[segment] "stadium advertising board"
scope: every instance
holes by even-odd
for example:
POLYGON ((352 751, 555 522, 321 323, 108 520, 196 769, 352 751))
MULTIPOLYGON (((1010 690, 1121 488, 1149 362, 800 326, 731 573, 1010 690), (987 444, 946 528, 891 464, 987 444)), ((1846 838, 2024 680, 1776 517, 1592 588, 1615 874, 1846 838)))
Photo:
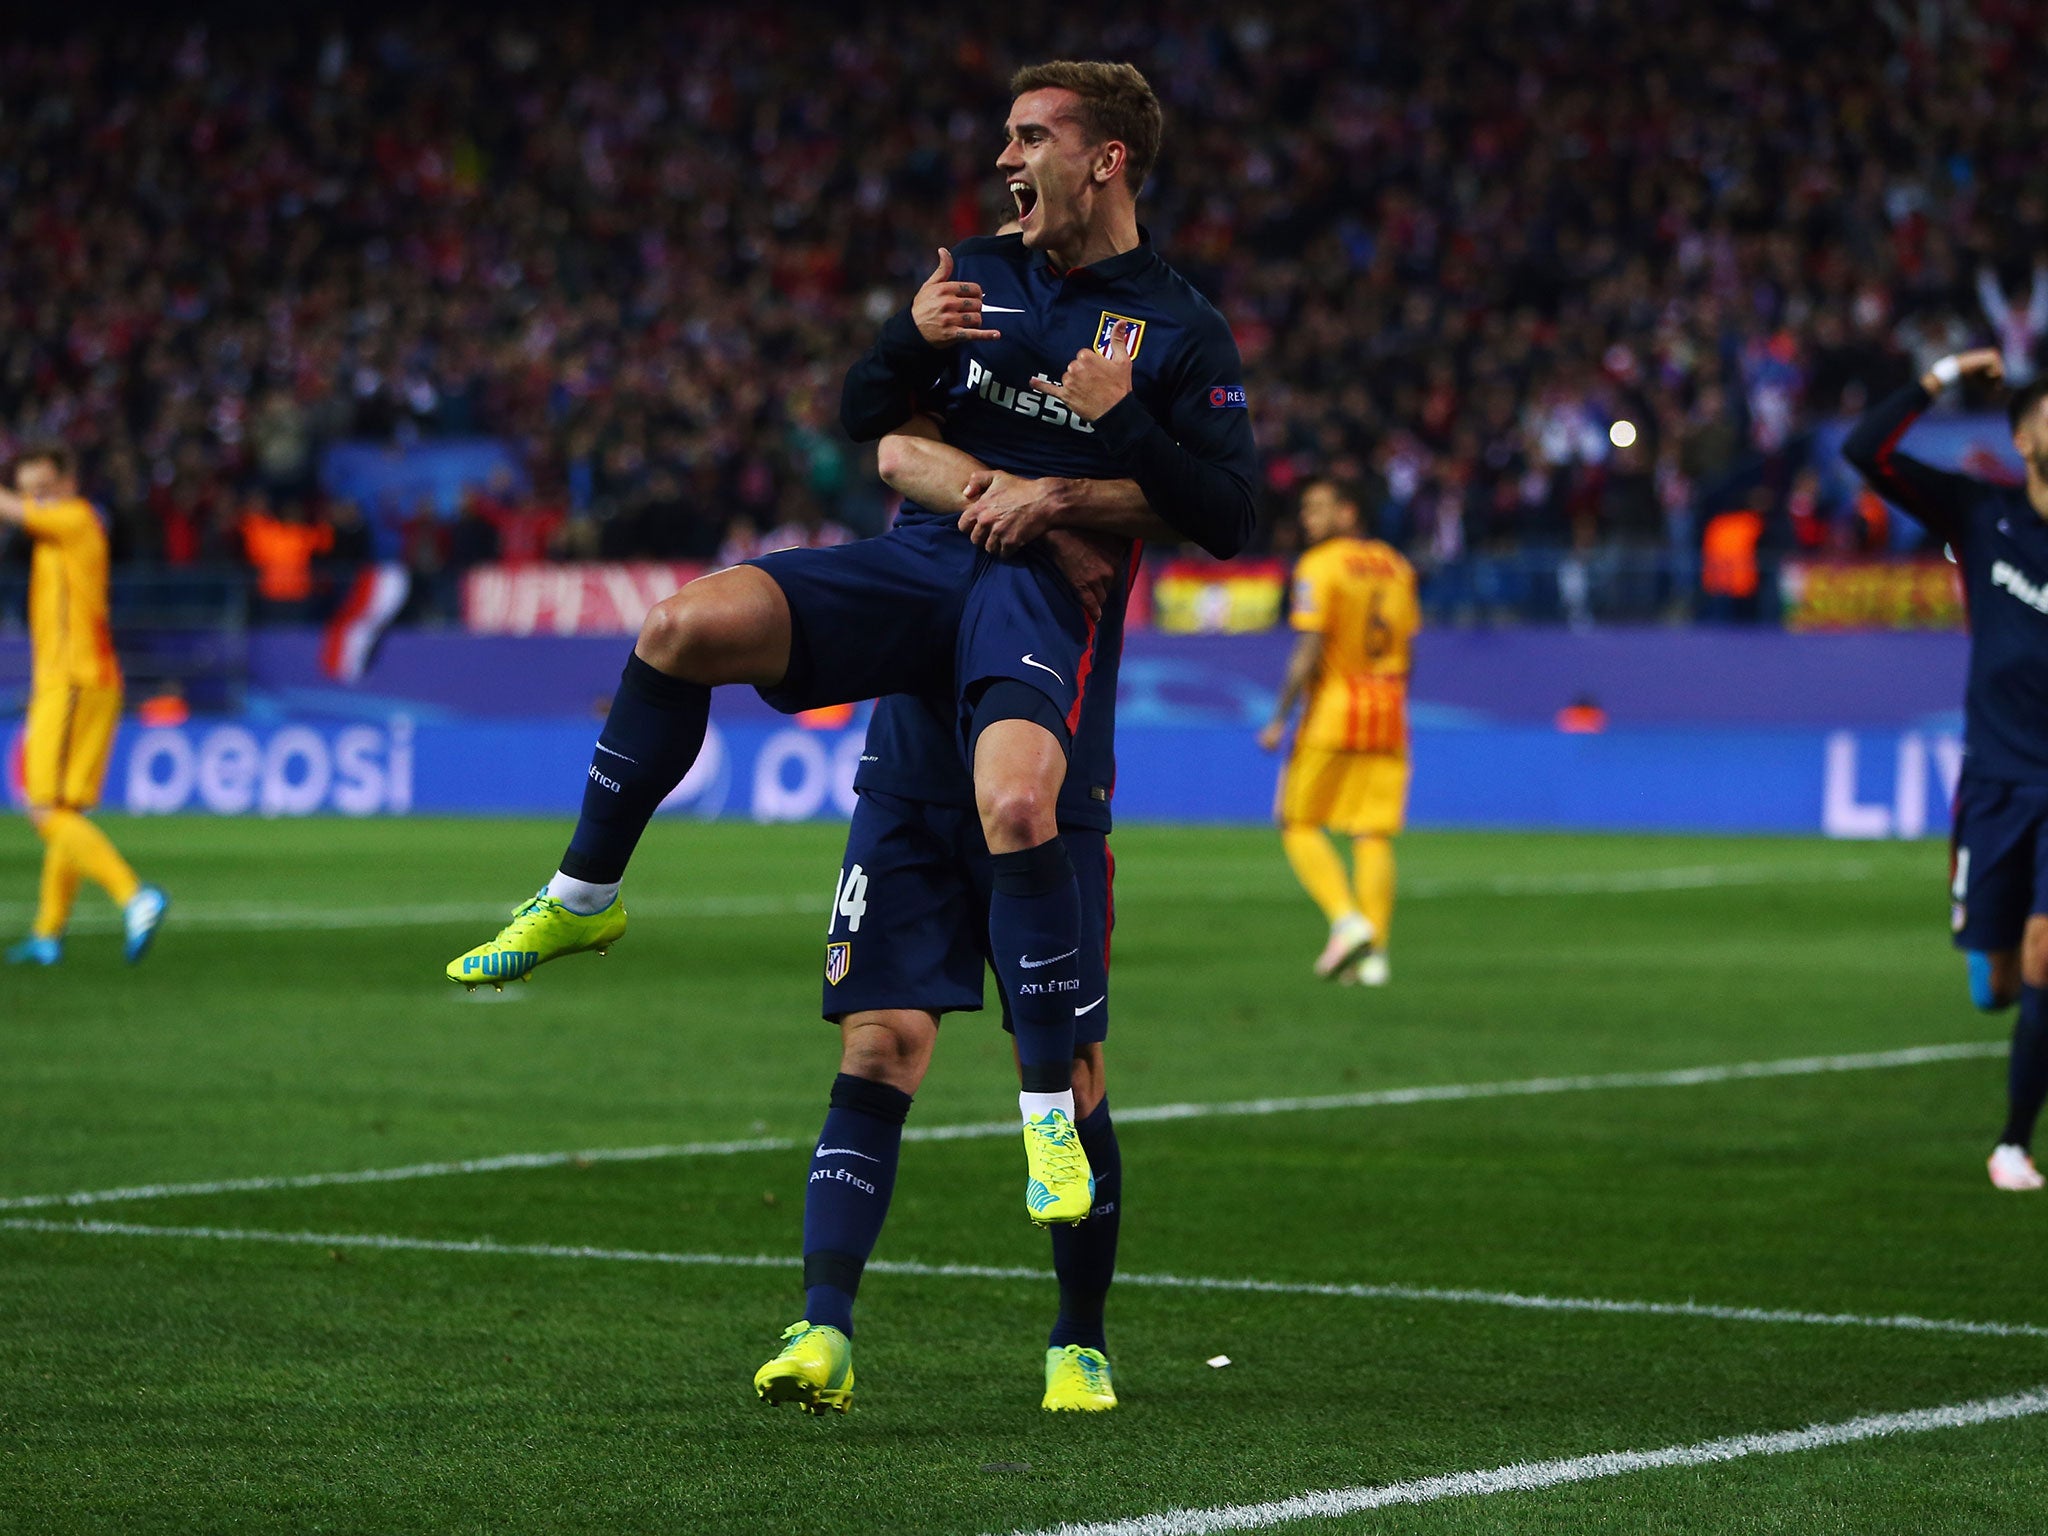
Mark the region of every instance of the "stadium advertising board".
MULTIPOLYGON (((1539 727, 1417 728, 1411 821, 1417 826, 1819 833, 1847 839, 1944 835, 1962 749, 1956 735, 1945 730, 1633 729, 1582 737, 1539 727)), ((417 720, 402 714, 376 720, 198 720, 172 728, 123 727, 108 777, 106 805, 136 813, 245 815, 572 814, 595 726, 583 720, 417 720)), ((663 808, 673 813, 770 822, 848 816, 866 720, 857 716, 812 727, 745 716, 715 720, 699 762, 663 808)), ((1131 821, 1258 824, 1270 814, 1277 766, 1242 729, 1199 725, 1128 727, 1120 742, 1117 815, 1131 821)), ((11 743, 9 788, 20 803, 19 736, 11 743)))

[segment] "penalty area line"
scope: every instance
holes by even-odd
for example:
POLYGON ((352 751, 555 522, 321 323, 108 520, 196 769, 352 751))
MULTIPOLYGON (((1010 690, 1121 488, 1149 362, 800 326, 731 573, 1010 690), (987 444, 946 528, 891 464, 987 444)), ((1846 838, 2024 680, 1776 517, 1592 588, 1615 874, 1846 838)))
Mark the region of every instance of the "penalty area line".
MULTIPOLYGON (((1922 1317, 1910 1314, 1860 1314, 1590 1297, 1563 1297, 1515 1292, 1386 1284, 1277 1281, 1243 1278, 1140 1273, 1119 1273, 1116 1283, 1125 1288, 1500 1307, 1509 1309, 1616 1316, 1642 1316, 1756 1324, 1833 1327, 1978 1336, 2048 1339, 2048 1325, 1922 1317)), ((328 1233, 17 1217, 0 1219, 0 1230, 39 1234, 181 1240, 715 1268, 795 1269, 798 1258, 624 1249, 582 1245, 503 1243, 491 1238, 443 1239, 368 1233, 328 1233)), ((1054 1278, 1051 1272, 1025 1267, 876 1260, 866 1266, 868 1272, 919 1278, 1041 1282, 1054 1278)))
POLYGON ((1793 1430, 1746 1434, 1648 1450, 1612 1452, 1437 1475, 1386 1485, 1330 1489, 1263 1503, 1185 1508, 1129 1518, 1018 1531, 1013 1536, 1204 1536, 1218 1532, 1254 1530, 1302 1520, 1330 1518, 1389 1507, 1532 1491, 1668 1468, 1708 1466, 1757 1456, 1785 1455, 1859 1443, 1897 1435, 1959 1429, 2048 1414, 2048 1387, 2008 1395, 1921 1409, 1875 1414, 1793 1430))
MULTIPOLYGON (((1479 1083, 1430 1085, 1339 1094, 1120 1108, 1115 1117, 1123 1125, 1215 1118, 1232 1118, 1595 1091, 1695 1087, 1735 1082, 1898 1068, 2003 1056, 2008 1048, 2004 1041, 1977 1041, 1913 1047, 1887 1051, 1735 1063, 1659 1071, 1546 1077, 1479 1083)), ((573 1166, 726 1156, 791 1150, 804 1143, 789 1137, 770 1136, 669 1145, 507 1154, 377 1169, 140 1185, 68 1193, 0 1197, 0 1211, 68 1207, 180 1197, 276 1191, 573 1166)), ((913 1142, 1001 1138, 1019 1133, 1015 1119, 945 1126, 905 1127, 903 1140, 913 1142)))

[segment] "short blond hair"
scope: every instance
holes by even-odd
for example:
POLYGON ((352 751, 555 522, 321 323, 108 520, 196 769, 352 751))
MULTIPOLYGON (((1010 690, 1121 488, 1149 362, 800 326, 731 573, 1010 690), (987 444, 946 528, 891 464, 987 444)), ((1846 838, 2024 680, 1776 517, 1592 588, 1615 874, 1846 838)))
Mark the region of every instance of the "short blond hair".
POLYGON ((1158 157, 1164 118, 1158 99, 1140 70, 1125 62, 1056 60, 1020 68, 1010 81, 1012 97, 1046 89, 1071 90, 1080 100, 1080 121, 1093 142, 1121 141, 1126 147, 1128 170, 1133 196, 1142 188, 1158 157))

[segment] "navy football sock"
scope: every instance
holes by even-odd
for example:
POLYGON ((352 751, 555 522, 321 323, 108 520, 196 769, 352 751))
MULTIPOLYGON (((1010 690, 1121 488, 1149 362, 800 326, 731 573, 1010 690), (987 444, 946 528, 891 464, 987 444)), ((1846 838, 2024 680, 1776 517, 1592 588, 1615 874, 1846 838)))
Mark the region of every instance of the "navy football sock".
POLYGON ((1059 1313, 1047 1343, 1055 1348, 1073 1344, 1106 1352, 1104 1307, 1115 1269, 1121 1206, 1121 1164, 1119 1148, 1106 1099, 1078 1123, 1079 1136, 1095 1178, 1094 1205, 1088 1219, 1078 1224, 1051 1228, 1054 1265, 1059 1284, 1059 1313))
POLYGON ((692 766, 705 739, 711 691, 708 686, 669 676, 634 655, 628 659, 588 769, 580 818, 560 865, 562 874, 601 886, 618 882, 651 815, 692 766))
POLYGON ((993 885, 989 913, 989 936, 996 972, 1005 992, 1015 1036, 1022 1089, 1028 1093, 1059 1093, 1069 1091, 1075 1034, 1074 1013, 1080 987, 1081 908, 1077 881, 1064 845, 1056 838, 1032 848, 993 856, 993 885))
POLYGON ((881 1232, 893 1189, 903 1126, 912 1102, 911 1096, 887 1085, 841 1073, 832 1084, 829 1109, 813 1155, 806 1194, 804 1220, 804 1281, 807 1293, 805 1317, 811 1324, 836 1327, 851 1337, 853 1306, 864 1267, 881 1232))
POLYGON ((2029 1147, 2034 1129, 2048 1093, 2048 996, 2040 987, 2022 986, 2009 1063, 2009 1115, 2000 1143, 2029 1147))

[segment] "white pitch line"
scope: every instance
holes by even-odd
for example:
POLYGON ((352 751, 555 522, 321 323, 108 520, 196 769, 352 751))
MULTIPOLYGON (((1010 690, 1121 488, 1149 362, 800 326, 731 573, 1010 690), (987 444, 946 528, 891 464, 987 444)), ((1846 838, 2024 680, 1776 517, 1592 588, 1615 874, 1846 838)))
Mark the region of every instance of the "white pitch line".
MULTIPOLYGON (((503 922, 513 908, 505 903, 459 902, 341 907, 276 906, 226 902, 180 901, 173 905, 174 921, 179 928, 244 932, 300 932, 338 930, 376 930, 439 924, 503 922)), ((824 897, 760 895, 685 899, 651 897, 633 902, 631 912, 647 918, 723 919, 808 914, 824 915, 830 902, 824 897)), ((120 931, 120 916, 88 914, 73 922, 73 932, 120 931)), ((30 908, 21 903, 0 903, 0 927, 26 920, 30 908)))
MULTIPOLYGON (((1402 885, 1403 901, 1482 896, 1505 898, 1586 895, 1626 895, 1772 885, 1852 882, 1871 878, 1874 872, 1868 863, 1850 862, 1832 866, 1706 865, 1570 874, 1452 879, 1411 878, 1402 885)), ((284 906, 183 899, 175 905, 173 921, 178 928, 248 932, 289 932, 386 929, 426 925, 502 921, 511 908, 504 903, 462 902, 331 907, 284 906)), ((648 897, 631 901, 630 911, 644 918, 726 919, 826 914, 830 901, 822 894, 760 895, 701 898, 648 897)), ((1243 900, 1242 893, 1204 886, 1144 892, 1147 900, 1200 901, 1243 900)), ((75 932, 118 932, 119 917, 85 913, 72 924, 75 932)), ((27 923, 32 907, 18 902, 0 902, 0 928, 27 923)))
POLYGON ((1264 1503, 1180 1509, 1126 1519, 1061 1525, 1014 1536, 1207 1536, 1211 1533, 1257 1529, 1301 1520, 1330 1518, 1388 1507, 1537 1490, 1667 1468, 1705 1466, 1757 1456, 1783 1455, 1846 1445, 1896 1435, 1965 1428, 2048 1414, 2048 1387, 2005 1396, 1900 1412, 1876 1414, 1795 1430, 1749 1434, 1643 1451, 1621 1451, 1432 1476, 1394 1484, 1325 1490, 1264 1503))
MULTIPOLYGON (((1124 1272, 1115 1283, 1125 1288, 1482 1306, 1567 1313, 1661 1317, 1756 1324, 1834 1327, 2009 1338, 2048 1339, 2048 1325, 1923 1317, 1912 1314, 1858 1314, 1589 1297, 1563 1297, 1479 1289, 1284 1281, 1124 1272)), ((159 1225, 91 1220, 68 1222, 36 1218, 3 1218, 0 1230, 47 1234, 212 1241, 700 1267, 792 1269, 801 1266, 798 1258, 619 1249, 580 1245, 502 1243, 492 1239, 433 1239, 398 1235, 159 1225)), ((868 1272, 922 1278, 1041 1282, 1054 1278, 1049 1271, 1018 1267, 875 1260, 866 1265, 868 1272)))
MULTIPOLYGON (((1740 1081, 1896 1068, 2000 1056, 2008 1049, 2004 1042, 1982 1041, 1913 1047, 1881 1052, 1749 1062, 1650 1072, 1630 1072, 1411 1087, 1340 1094, 1132 1107, 1114 1112, 1122 1125, 1224 1117, 1245 1117, 1593 1091, 1702 1086, 1740 1081)), ((790 1150, 804 1143, 786 1136, 667 1145, 510 1154, 364 1170, 142 1185, 97 1190, 0 1198, 0 1211, 68 1207, 175 1197, 275 1191, 595 1164, 665 1160, 790 1150)), ((1018 1134, 1016 1121, 905 1128, 902 1139, 913 1142, 1001 1138, 1018 1134)))
POLYGON ((0 1198, 0 1210, 74 1206, 175 1197, 290 1190, 338 1185, 365 1184, 599 1163, 628 1162, 786 1150, 799 1144, 783 1136, 659 1146, 503 1155, 344 1172, 281 1176, 262 1176, 182 1183, 165 1183, 62 1194, 0 1198))
MULTIPOLYGON (((1537 1078, 1487 1083, 1438 1085, 1326 1095, 1259 1099, 1207 1104, 1173 1104, 1115 1111, 1115 1118, 1121 1123, 1150 1122, 1223 1116, 1238 1117, 1327 1110, 1391 1107, 1409 1104, 1624 1089, 1703 1086, 1739 1081, 1897 1068, 2005 1055, 2006 1042, 1986 1041, 1924 1046, 1879 1052, 1781 1059, 1682 1069, 1537 1078)), ((933 1129, 934 1140, 947 1134, 943 1128, 933 1129)))

